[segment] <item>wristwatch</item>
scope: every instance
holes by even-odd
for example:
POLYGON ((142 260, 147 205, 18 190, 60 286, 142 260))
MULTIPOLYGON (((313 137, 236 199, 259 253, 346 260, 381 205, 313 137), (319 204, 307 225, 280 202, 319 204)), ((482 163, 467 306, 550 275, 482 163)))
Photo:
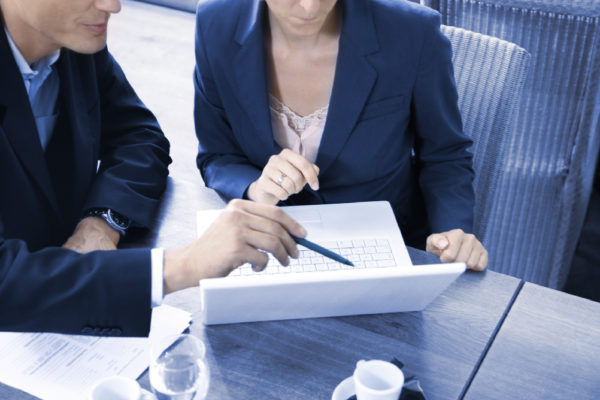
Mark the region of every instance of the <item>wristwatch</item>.
POLYGON ((95 208, 89 210, 85 215, 86 217, 93 216, 103 218, 109 226, 119 232, 123 237, 126 233, 126 232, 130 225, 130 220, 122 215, 113 210, 109 208, 95 208))

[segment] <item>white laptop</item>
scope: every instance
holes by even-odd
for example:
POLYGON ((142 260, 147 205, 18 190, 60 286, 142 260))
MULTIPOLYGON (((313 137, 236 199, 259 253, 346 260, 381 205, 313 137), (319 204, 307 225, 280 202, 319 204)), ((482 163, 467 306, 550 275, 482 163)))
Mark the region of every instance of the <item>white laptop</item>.
MULTIPOLYGON (((290 215, 302 224, 308 232, 307 239, 331 250, 352 261, 356 266, 352 267, 334 261, 299 245, 301 255, 297 260, 291 259, 290 266, 281 266, 271 255, 267 266, 263 272, 254 272, 249 265, 243 265, 226 277, 201 280, 200 285, 204 324, 215 324, 397 312, 422 310, 457 278, 465 269, 464 263, 421 265, 413 267, 389 202, 368 202, 281 207, 290 215)), ((204 231, 222 210, 206 210, 197 212, 198 236, 204 231)))

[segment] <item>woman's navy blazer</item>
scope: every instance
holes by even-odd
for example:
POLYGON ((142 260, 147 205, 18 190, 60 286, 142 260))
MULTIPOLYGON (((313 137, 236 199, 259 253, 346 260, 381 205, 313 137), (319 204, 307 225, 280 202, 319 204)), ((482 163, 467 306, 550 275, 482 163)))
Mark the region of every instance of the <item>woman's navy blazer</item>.
MULTIPOLYGON (((429 232, 441 232, 457 228, 472 232, 474 206, 472 156, 467 148, 473 143, 463 132, 452 65, 450 43, 440 30, 440 17, 435 11, 416 4, 400 0, 338 0, 343 18, 335 75, 326 123, 316 162, 320 170, 320 189, 315 192, 308 188, 287 200, 286 204, 329 203, 383 200, 390 201, 406 240, 425 223, 429 232), (424 207, 427 221, 414 222, 419 209, 424 207)), ((250 183, 259 177, 270 156, 282 150, 274 141, 270 119, 264 37, 267 19, 266 4, 258 0, 210 0, 200 2, 197 13, 195 88, 195 123, 199 146, 197 165, 206 184, 229 198, 243 197, 250 183)))

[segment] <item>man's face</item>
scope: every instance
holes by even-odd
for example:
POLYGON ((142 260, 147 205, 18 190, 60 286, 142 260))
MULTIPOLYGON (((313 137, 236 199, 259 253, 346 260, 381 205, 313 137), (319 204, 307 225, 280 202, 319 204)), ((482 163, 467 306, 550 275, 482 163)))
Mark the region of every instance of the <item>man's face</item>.
POLYGON ((106 45, 107 25, 110 14, 119 12, 121 7, 120 0, 1 0, 1 4, 5 22, 17 44, 24 43, 24 46, 38 46, 50 53, 59 48, 64 47, 77 52, 90 54, 100 50, 106 45))

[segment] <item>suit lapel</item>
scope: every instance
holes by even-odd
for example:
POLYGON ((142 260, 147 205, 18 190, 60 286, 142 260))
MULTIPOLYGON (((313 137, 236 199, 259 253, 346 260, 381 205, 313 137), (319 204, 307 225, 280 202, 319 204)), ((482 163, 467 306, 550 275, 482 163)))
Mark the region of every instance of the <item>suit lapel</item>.
POLYGON ((0 74, 3 88, 0 92, 0 103, 1 113, 0 128, 4 133, 24 167, 38 185, 51 204, 54 210, 58 213, 58 208, 50 177, 47 168, 36 125, 22 77, 13 57, 12 52, 9 46, 3 26, 0 23, 0 74))
POLYGON ((370 12, 363 0, 339 1, 343 15, 343 22, 335 75, 326 123, 316 162, 322 173, 330 167, 337 157, 354 128, 377 79, 377 73, 368 61, 368 55, 378 51, 379 47, 370 12))
POLYGON ((83 76, 78 64, 72 60, 73 54, 69 51, 63 49, 61 58, 57 64, 60 79, 61 111, 64 124, 61 128, 69 130, 69 136, 72 141, 71 154, 64 154, 64 158, 72 162, 74 167, 71 176, 72 181, 70 187, 72 199, 81 199, 86 195, 88 188, 90 167, 93 171, 98 158, 94 157, 92 131, 89 125, 90 94, 96 93, 88 83, 96 81, 92 78, 83 76))
POLYGON ((234 61, 235 89, 239 100, 254 126, 258 136, 250 140, 260 140, 264 145, 266 157, 278 151, 273 136, 269 108, 266 59, 264 41, 264 19, 266 15, 266 6, 263 1, 251 1, 250 11, 242 17, 235 38, 240 47, 234 61))

